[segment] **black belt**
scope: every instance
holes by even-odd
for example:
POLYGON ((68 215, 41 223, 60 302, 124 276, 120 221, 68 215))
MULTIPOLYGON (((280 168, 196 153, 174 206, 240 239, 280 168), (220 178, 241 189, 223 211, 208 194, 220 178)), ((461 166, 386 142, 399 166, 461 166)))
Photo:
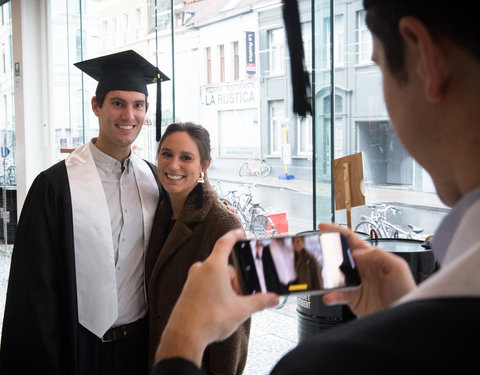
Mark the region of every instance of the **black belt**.
POLYGON ((118 326, 113 326, 108 330, 106 332, 101 339, 102 342, 113 342, 139 333, 146 329, 147 319, 146 317, 131 323, 118 326))

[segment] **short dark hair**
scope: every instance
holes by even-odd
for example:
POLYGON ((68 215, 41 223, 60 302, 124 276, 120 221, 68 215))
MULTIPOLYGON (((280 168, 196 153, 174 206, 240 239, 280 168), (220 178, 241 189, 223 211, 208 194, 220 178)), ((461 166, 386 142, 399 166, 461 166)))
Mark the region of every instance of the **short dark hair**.
POLYGON ((435 38, 444 38, 449 40, 465 50, 480 61, 480 44, 478 40, 478 17, 474 7, 476 1, 460 1, 456 3, 444 0, 364 0, 364 6, 367 11, 366 22, 371 32, 381 41, 385 54, 387 66, 400 82, 407 80, 404 62, 404 47, 403 40, 400 35, 398 25, 401 18, 407 16, 412 16, 423 22, 435 38))
POLYGON ((100 108, 102 107, 106 97, 107 93, 108 92, 102 92, 95 95, 95 100, 97 101, 98 105, 100 108))

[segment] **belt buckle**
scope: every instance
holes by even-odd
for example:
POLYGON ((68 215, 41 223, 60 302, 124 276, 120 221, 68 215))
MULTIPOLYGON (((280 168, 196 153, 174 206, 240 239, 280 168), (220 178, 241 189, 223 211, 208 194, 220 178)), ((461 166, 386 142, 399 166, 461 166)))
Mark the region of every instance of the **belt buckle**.
POLYGON ((112 326, 105 332, 104 336, 101 337, 101 341, 102 343, 106 343, 114 341, 113 336, 113 332, 112 330, 116 328, 116 326, 112 326), (110 331, 111 335, 110 337, 113 337, 110 339, 105 339, 105 337, 110 331))
POLYGON ((126 325, 122 325, 124 326, 112 326, 107 332, 113 329, 112 334, 112 338, 110 339, 104 339, 105 335, 101 338, 101 342, 103 343, 107 343, 115 341, 126 336, 127 334, 127 330, 126 325), (116 328, 121 328, 121 333, 122 333, 121 337, 115 337, 115 329, 118 329, 116 328))
MULTIPOLYGON (((111 342, 114 340, 110 339, 106 339, 104 334, 100 340, 103 342, 111 342)), ((106 333, 109 331, 105 332, 106 333)))

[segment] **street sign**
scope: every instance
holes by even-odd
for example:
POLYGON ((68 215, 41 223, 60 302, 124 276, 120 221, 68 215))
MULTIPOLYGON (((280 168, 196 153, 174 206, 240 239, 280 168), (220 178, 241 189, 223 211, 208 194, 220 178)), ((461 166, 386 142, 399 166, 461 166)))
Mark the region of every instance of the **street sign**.
POLYGON ((256 55, 255 46, 255 32, 246 31, 246 64, 247 62, 246 70, 247 74, 252 75, 256 73, 256 64, 255 53, 256 55))

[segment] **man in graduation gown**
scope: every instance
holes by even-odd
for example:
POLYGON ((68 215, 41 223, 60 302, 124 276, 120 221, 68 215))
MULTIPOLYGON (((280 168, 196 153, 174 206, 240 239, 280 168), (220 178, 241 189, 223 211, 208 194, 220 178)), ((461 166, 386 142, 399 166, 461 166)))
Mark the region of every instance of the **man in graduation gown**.
MULTIPOLYGON (((417 286, 407 264, 399 256, 371 247, 347 229, 328 224, 319 225, 320 231, 339 230, 347 234, 353 258, 362 280, 360 290, 329 293, 322 298, 326 304, 347 303, 360 318, 306 340, 282 358, 272 370, 272 374, 452 374, 480 373, 478 357, 478 339, 480 335, 480 172, 479 154, 480 138, 480 45, 478 41, 478 15, 475 2, 436 0, 364 0, 367 24, 373 35, 373 59, 381 69, 386 107, 398 135, 407 150, 431 175, 441 200, 452 208, 440 225, 432 241, 433 249, 441 268, 417 286)), ((160 342, 154 374, 199 374, 202 348, 211 341, 224 339, 243 320, 252 313, 277 302, 278 298, 272 294, 237 295, 232 285, 232 276, 228 268, 228 259, 232 245, 242 234, 230 232, 218 241, 211 255, 204 263, 194 265, 160 342)))
POLYGON ((76 150, 68 157, 37 176, 28 193, 20 216, 12 258, 6 301, 0 356, 0 371, 1 375, 16 374, 146 374, 148 336, 144 282, 144 257, 159 196, 158 187, 152 166, 131 151, 131 146, 143 126, 147 108, 147 83, 167 78, 153 65, 133 51, 126 51, 75 64, 98 81, 96 95, 92 99, 92 110, 99 119, 99 136, 76 150))

